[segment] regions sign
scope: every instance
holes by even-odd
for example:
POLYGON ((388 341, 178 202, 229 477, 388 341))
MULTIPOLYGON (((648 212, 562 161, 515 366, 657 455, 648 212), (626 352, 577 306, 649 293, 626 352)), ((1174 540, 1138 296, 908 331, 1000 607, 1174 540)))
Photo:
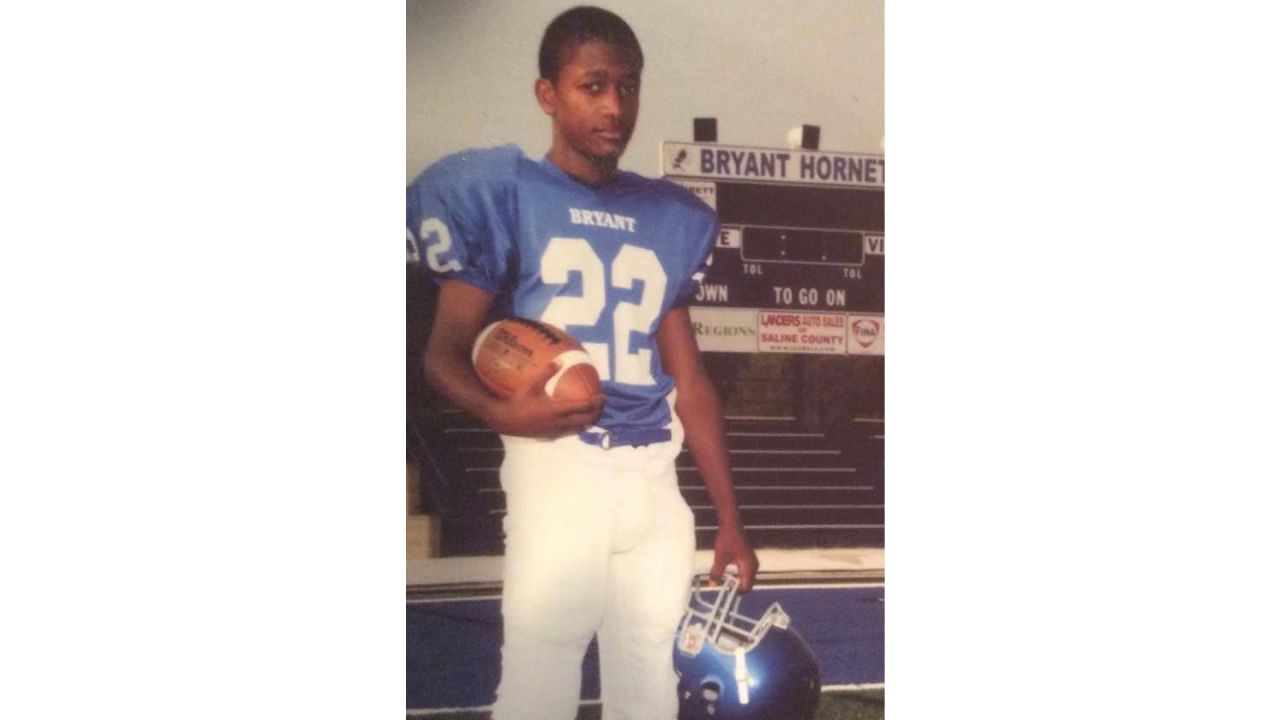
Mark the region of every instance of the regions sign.
POLYGON ((689 311, 699 348, 704 351, 721 352, 752 353, 757 352, 758 320, 758 313, 755 309, 737 308, 715 308, 692 306, 689 311))

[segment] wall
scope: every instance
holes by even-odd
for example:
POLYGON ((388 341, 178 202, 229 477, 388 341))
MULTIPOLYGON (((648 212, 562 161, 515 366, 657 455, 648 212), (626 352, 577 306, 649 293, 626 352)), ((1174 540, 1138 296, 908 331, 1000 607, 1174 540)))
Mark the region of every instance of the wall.
MULTIPOLYGON (((650 176, 659 175, 658 148, 661 140, 691 140, 693 116, 718 117, 720 143, 783 148, 788 128, 804 123, 820 125, 822 150, 883 153, 884 119, 884 10, 882 1, 649 0, 596 3, 620 14, 633 26, 646 54, 639 123, 621 167, 650 176)), ((490 0, 409 0, 407 20, 407 182, 441 156, 465 148, 515 142, 532 157, 541 157, 549 146, 550 124, 533 99, 537 50, 545 24, 575 2, 528 0, 519 3, 490 0)))

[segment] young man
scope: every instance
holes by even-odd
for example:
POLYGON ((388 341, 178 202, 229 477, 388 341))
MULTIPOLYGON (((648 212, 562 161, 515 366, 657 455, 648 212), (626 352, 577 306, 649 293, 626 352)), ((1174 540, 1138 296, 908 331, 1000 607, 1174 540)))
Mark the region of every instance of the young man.
POLYGON ((642 178, 616 167, 637 122, 643 53, 630 27, 618 15, 596 8, 578 7, 561 14, 545 30, 535 97, 552 124, 552 147, 542 161, 529 160, 514 146, 464 152, 443 159, 417 178, 408 190, 408 229, 419 255, 441 282, 438 311, 425 356, 426 377, 445 397, 500 432, 506 450, 500 478, 507 498, 502 676, 493 716, 498 720, 570 720, 577 712, 582 657, 593 635, 599 639, 604 718, 675 720, 677 704, 671 648, 693 571, 694 519, 678 488, 674 459, 687 442, 719 516, 712 575, 718 579, 728 564, 737 565, 744 589, 751 586, 758 564, 740 524, 729 471, 720 405, 701 361, 687 307, 718 233, 715 213, 674 184, 642 178), (565 329, 585 346, 602 378, 604 402, 561 403, 536 392, 503 401, 483 390, 471 367, 470 349, 479 331, 493 318, 513 315, 542 320, 565 329))

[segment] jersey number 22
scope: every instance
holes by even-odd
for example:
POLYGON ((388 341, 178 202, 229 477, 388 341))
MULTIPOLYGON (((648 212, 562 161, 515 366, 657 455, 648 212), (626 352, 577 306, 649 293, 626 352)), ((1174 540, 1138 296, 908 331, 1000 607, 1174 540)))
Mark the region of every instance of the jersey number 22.
POLYGON ((561 327, 573 326, 596 327, 607 305, 608 287, 626 290, 633 289, 637 281, 643 284, 640 303, 616 302, 612 312, 613 342, 611 359, 610 343, 584 342, 584 348, 592 358, 602 379, 636 385, 651 385, 656 383, 651 370, 652 352, 648 347, 632 351, 632 333, 648 334, 653 332, 660 313, 667 277, 655 253, 650 249, 624 244, 606 274, 604 262, 585 239, 556 237, 551 239, 541 259, 541 279, 546 284, 567 284, 571 272, 579 272, 582 278, 582 294, 578 296, 557 296, 550 302, 541 316, 542 320, 561 327))

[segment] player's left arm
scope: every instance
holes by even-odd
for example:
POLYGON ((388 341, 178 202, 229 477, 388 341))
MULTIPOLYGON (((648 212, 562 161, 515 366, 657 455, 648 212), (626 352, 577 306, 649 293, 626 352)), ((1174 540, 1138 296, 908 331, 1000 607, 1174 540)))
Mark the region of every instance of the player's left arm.
POLYGON ((727 564, 732 563, 738 567, 741 591, 751 589, 758 566, 758 560, 743 530, 732 481, 720 401, 703 364, 688 309, 677 307, 667 312, 658 328, 657 337, 663 368, 675 380, 677 391, 675 408, 685 431, 685 440, 702 477, 717 514, 717 531, 711 579, 719 581, 727 564))

